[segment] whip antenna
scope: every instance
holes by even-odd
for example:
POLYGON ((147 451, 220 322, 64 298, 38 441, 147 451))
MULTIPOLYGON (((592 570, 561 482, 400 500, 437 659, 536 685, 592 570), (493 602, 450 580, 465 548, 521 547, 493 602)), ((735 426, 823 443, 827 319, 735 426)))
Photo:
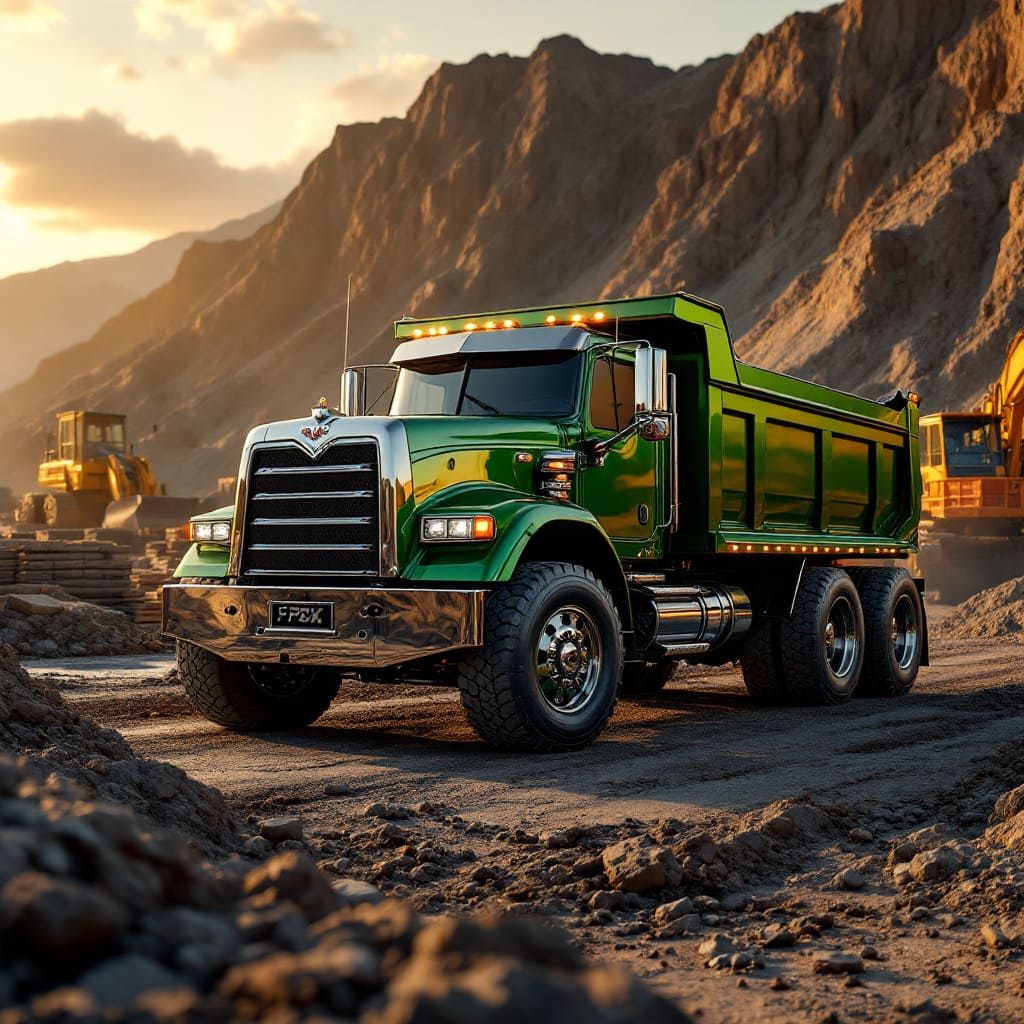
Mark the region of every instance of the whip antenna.
POLYGON ((347 282, 346 306, 343 363, 343 372, 347 369, 347 365, 349 345, 350 311, 352 280, 352 274, 349 272, 347 282))

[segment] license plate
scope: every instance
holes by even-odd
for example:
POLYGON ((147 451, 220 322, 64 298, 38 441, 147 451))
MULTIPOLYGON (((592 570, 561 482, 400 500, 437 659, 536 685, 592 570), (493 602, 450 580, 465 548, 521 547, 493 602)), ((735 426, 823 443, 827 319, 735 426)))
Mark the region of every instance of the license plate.
POLYGON ((330 602, 281 602, 271 601, 269 605, 270 617, 270 628, 275 629, 304 630, 334 630, 334 605, 330 602))

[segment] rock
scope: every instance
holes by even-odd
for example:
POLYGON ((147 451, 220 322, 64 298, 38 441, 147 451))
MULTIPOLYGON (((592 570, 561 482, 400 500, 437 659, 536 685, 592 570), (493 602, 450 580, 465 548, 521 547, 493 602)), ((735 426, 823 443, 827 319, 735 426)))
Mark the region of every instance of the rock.
POLYGON ((852 868, 846 868, 836 874, 833 878, 831 883, 833 887, 848 890, 859 890, 865 887, 866 883, 865 879, 859 872, 852 868))
POLYGON ((588 906, 590 910, 595 911, 606 910, 613 911, 625 909, 626 903, 625 893, 617 891, 599 890, 593 893, 588 900, 588 906))
POLYGON ((948 846, 944 846, 915 855, 909 865, 909 872, 912 878, 919 882, 929 882, 944 881, 959 871, 963 864, 963 859, 959 852, 948 846))
POLYGON ((666 848, 654 845, 647 839, 630 838, 605 849, 602 858, 605 872, 612 888, 629 892, 644 892, 678 885, 682 878, 682 869, 672 852, 666 848))
POLYGON ((716 957, 737 952, 737 947, 734 941, 726 935, 720 934, 714 934, 699 944, 698 949, 698 955, 706 961, 716 957))
POLYGON ((365 807, 362 815, 391 821, 411 818, 415 816, 415 812, 411 809, 395 803, 373 802, 365 807))
POLYGON ((303 824, 301 818, 295 817, 276 817, 261 821, 259 827, 261 836, 273 844, 288 840, 301 840, 303 836, 303 824))
POLYGON ((92 968, 79 977, 77 984, 89 992, 102 1004, 124 1005, 132 1002, 144 992, 157 989, 171 989, 185 985, 182 979, 151 959, 134 953, 125 953, 92 968))
POLYGON ((868 830, 861 828, 852 828, 849 833, 849 837, 852 841, 860 843, 869 843, 873 841, 873 834, 868 830))
POLYGON ((1005 821, 1024 811, 1024 784, 1012 790, 1005 792, 998 797, 995 803, 992 817, 996 821, 1005 821))
POLYGON ((290 851, 280 854, 248 872, 244 880, 244 891, 253 906, 264 906, 283 900, 291 901, 299 907, 309 919, 315 919, 328 913, 338 906, 339 898, 308 855, 301 851, 290 851))
POLYGON ((774 991, 785 991, 791 989, 791 984, 786 979, 781 976, 777 976, 769 983, 769 988, 774 991))
POLYGON ((655 909, 653 917, 657 922, 664 924, 686 915, 693 914, 695 909, 693 901, 689 897, 684 898, 660 905, 655 909))
POLYGON ((864 960, 879 960, 879 954, 877 948, 872 945, 865 945, 860 951, 860 957, 864 960))
POLYGON ((682 934, 699 932, 702 927, 702 921, 700 915, 692 913, 678 916, 667 923, 658 933, 658 938, 665 938, 674 937, 682 934))
POLYGON ((351 786, 344 782, 339 780, 326 782, 324 789, 325 796, 350 796, 354 795, 354 791, 351 786))
POLYGON ((344 907, 379 903, 384 899, 384 895, 374 886, 370 883, 351 878, 341 878, 331 882, 331 887, 339 901, 340 905, 344 907))
POLYGON ((1017 945, 1016 941, 1007 936, 1003 930, 998 925, 986 924, 981 929, 981 935, 984 942, 990 947, 994 949, 1006 949, 1017 945))
POLYGON ((33 872, 24 872, 9 879, 0 891, 0 934, 18 935, 20 944, 37 954, 55 958, 75 959, 102 954, 128 925, 129 915, 122 906, 106 893, 72 879, 60 879, 33 872))
POLYGON ((863 972, 864 966, 862 959, 858 955, 835 952, 817 952, 812 957, 812 971, 817 974, 854 974, 863 972))
POLYGON ((797 941, 796 935, 788 928, 779 925, 775 925, 764 929, 762 945, 766 948, 785 948, 794 946, 797 941))
POLYGON ((9 608, 27 615, 51 616, 63 612, 65 607, 64 603, 52 597, 42 594, 26 594, 14 593, 8 595, 6 604, 9 608))

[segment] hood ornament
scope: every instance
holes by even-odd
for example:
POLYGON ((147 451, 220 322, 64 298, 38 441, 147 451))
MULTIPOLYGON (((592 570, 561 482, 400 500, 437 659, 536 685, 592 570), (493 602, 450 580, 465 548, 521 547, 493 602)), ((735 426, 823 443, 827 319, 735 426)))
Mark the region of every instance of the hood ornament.
POLYGON ((321 397, 317 405, 311 408, 311 415, 318 425, 314 428, 306 427, 301 430, 301 434, 309 440, 314 441, 318 440, 330 433, 330 421, 339 416, 339 412, 329 407, 326 397, 321 397))

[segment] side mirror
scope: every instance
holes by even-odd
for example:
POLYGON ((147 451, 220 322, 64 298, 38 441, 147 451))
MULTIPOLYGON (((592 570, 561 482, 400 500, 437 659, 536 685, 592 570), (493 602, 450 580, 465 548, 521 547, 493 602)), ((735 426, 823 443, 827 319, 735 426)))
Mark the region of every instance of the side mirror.
POLYGON ((668 390, 667 353, 663 350, 642 346, 636 350, 635 377, 635 417, 666 414, 669 410, 668 390))
POLYGON ((364 414, 365 401, 364 372, 360 369, 349 369, 344 371, 341 382, 340 410, 343 415, 350 416, 360 416, 364 414))

